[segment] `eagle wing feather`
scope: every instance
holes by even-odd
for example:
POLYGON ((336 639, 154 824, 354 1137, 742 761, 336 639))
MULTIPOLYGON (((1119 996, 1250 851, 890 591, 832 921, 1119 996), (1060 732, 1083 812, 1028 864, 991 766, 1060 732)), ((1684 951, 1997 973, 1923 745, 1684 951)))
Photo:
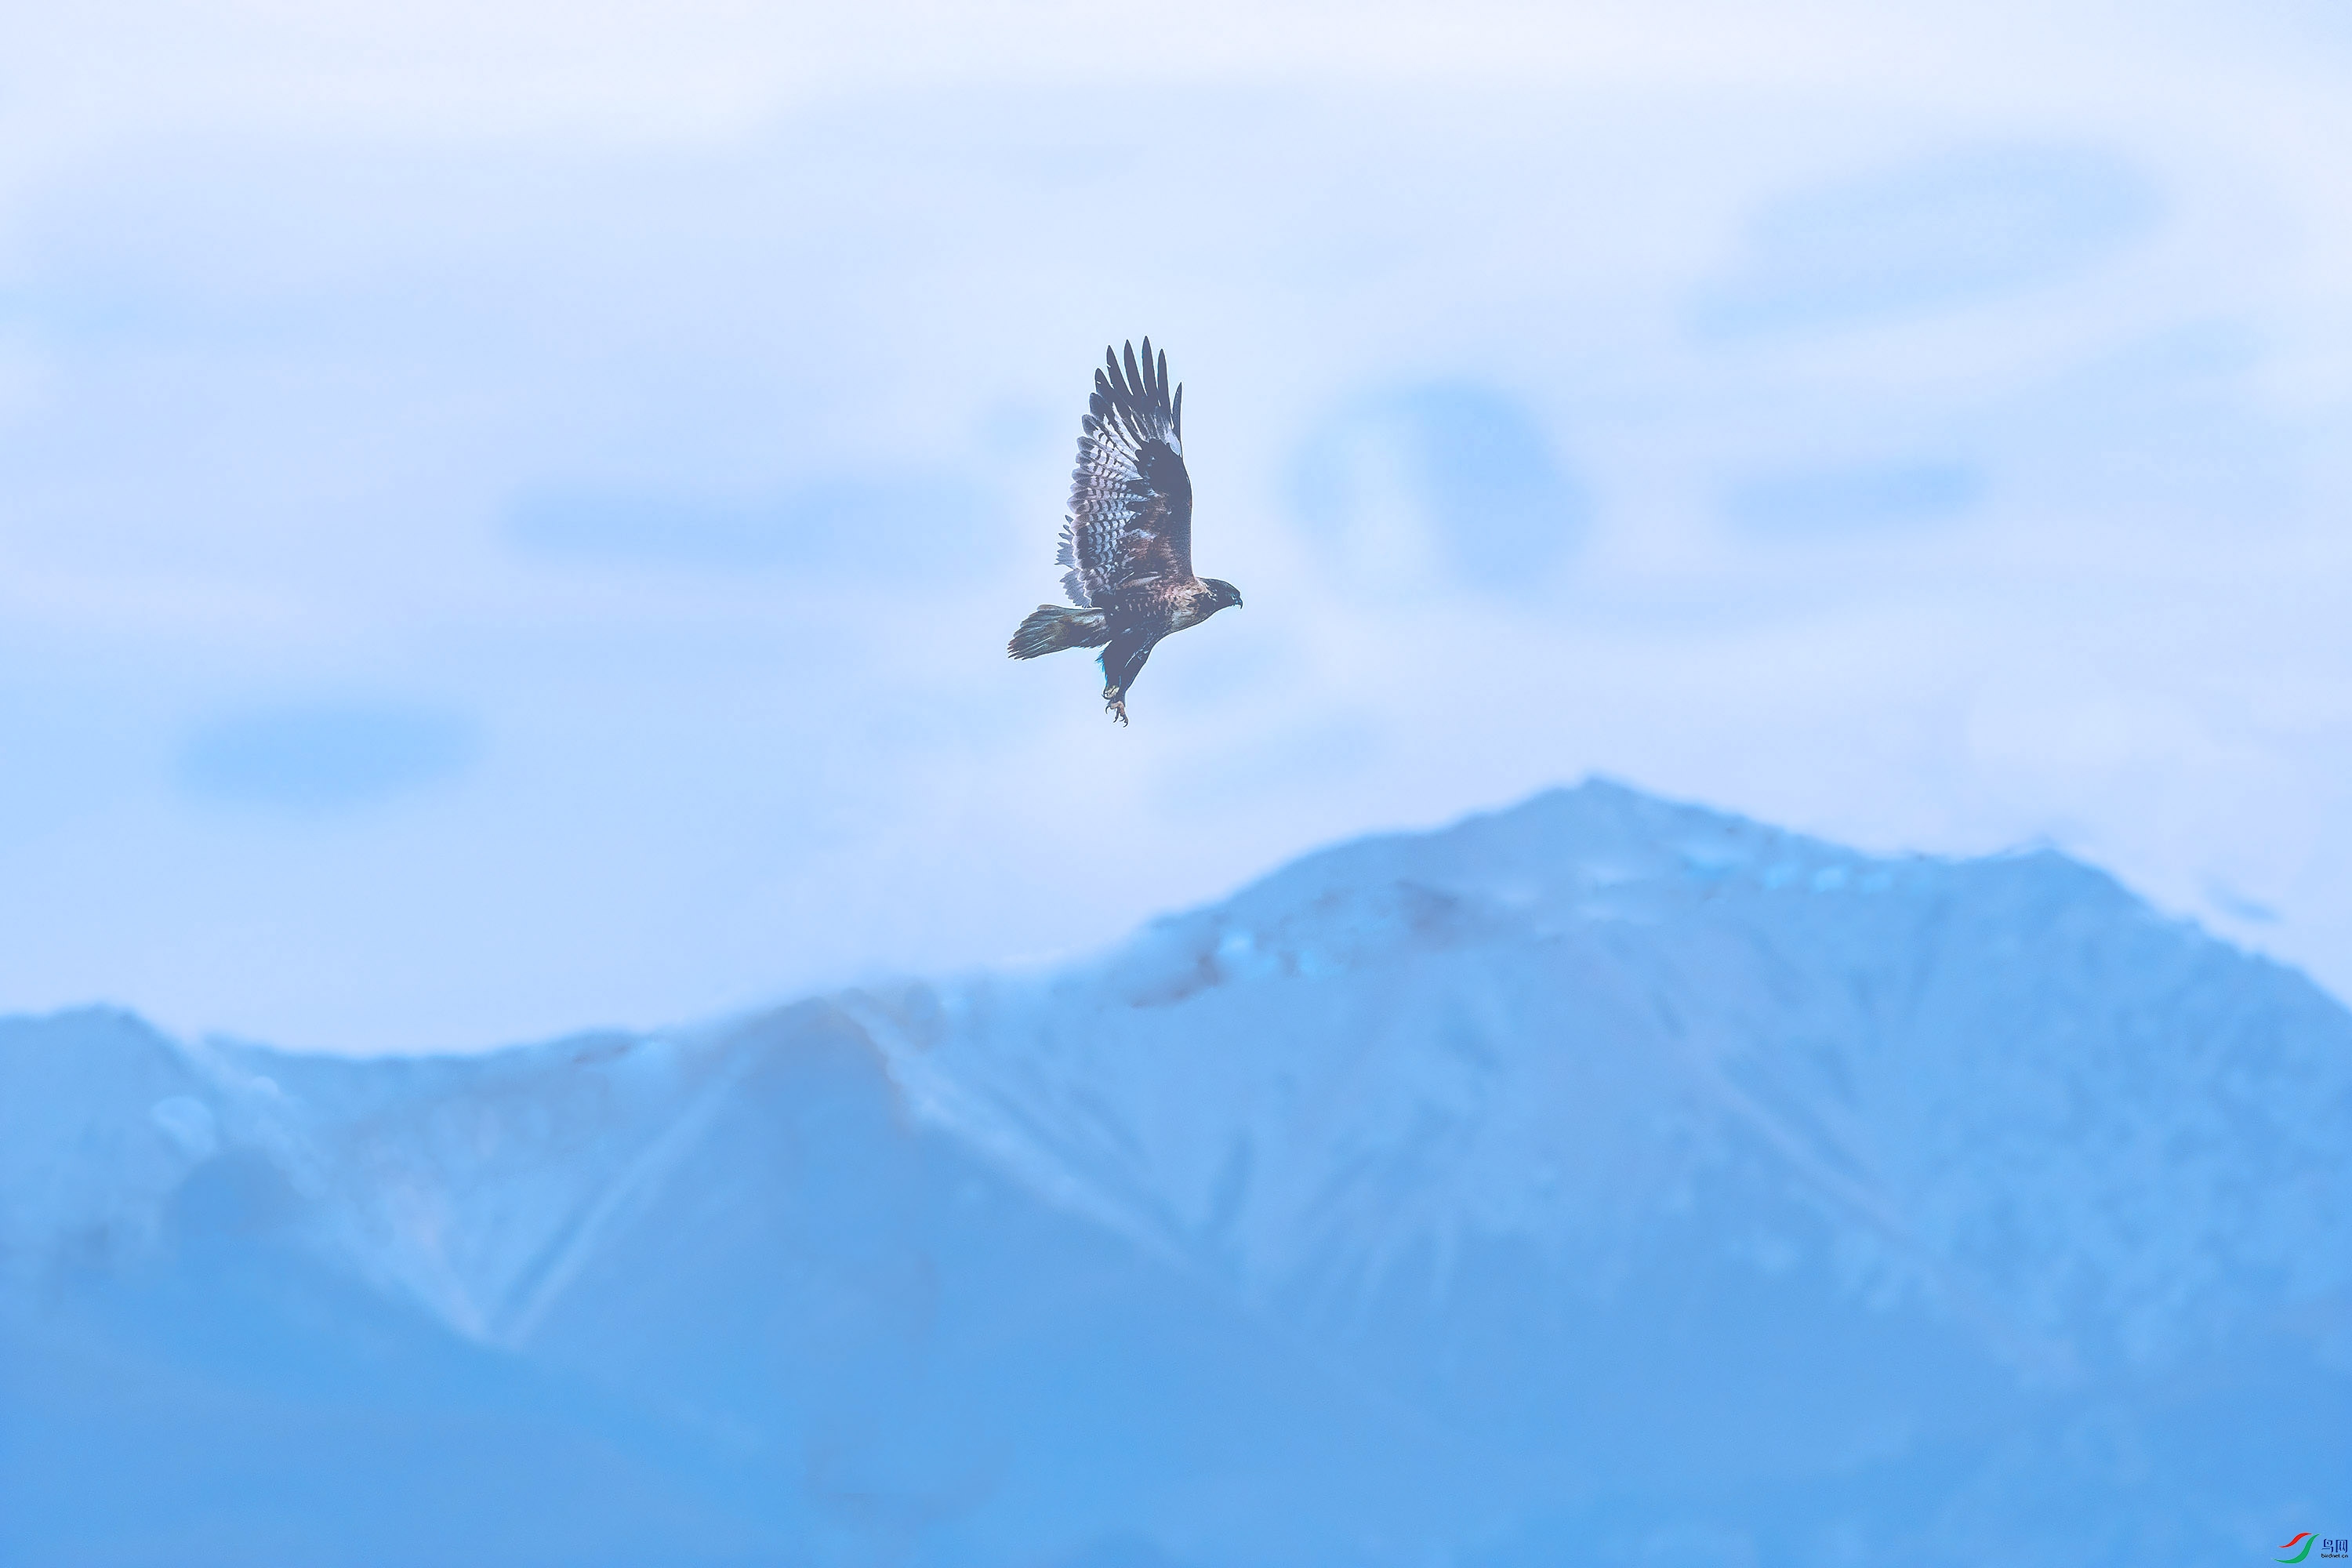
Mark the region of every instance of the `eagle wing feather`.
POLYGON ((1074 605, 1105 608, 1124 592, 1189 582, 1192 576, 1190 541, 1192 489, 1181 451, 1181 388, 1169 389, 1164 352, 1155 356, 1147 337, 1139 362, 1132 342, 1126 345, 1125 362, 1107 348, 1105 368, 1097 372, 1073 474, 1069 515, 1061 536, 1056 563, 1068 567, 1063 584, 1074 605))

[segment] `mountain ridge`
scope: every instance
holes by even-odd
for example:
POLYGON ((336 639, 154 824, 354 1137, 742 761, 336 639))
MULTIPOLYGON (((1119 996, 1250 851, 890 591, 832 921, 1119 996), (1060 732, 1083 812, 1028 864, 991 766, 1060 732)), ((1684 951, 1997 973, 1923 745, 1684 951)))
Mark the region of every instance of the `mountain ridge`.
MULTIPOLYGON (((1695 1541, 1746 1561, 2198 1559, 2259 1507, 2315 1509, 2352 1445, 2276 1407, 2352 1382, 2352 1159, 2328 1131, 2352 1105, 2352 1015, 2300 975, 2157 914, 2108 877, 2045 851, 1980 860, 1881 858, 1592 782, 1437 830, 1335 846, 1056 970, 853 989, 687 1030, 586 1034, 472 1058, 334 1058, 168 1039, 117 1010, 0 1021, 0 1321, 29 1366, 171 1367, 184 1417, 263 1387, 365 1464, 377 1418, 520 1425, 613 1479, 601 1561, 1019 1563, 1635 1562, 1684 1555, 1695 1541)), ((320 1484, 378 1523, 360 1540, 266 1484, 289 1437, 252 1414, 245 1562, 284 1537, 310 1561, 542 1561, 518 1523, 567 1493, 563 1473, 517 1457, 516 1501, 470 1504, 480 1539, 385 1521, 441 1471, 320 1484)), ((28 1561, 148 1561, 87 1514, 21 1493, 0 1506, 28 1561)), ((26 1373, 0 1434, 83 1430, 70 1385, 26 1373)), ((68 1471, 20 1435, 12 1463, 163 1519, 153 1483, 68 1471)), ((196 1461, 113 1432, 171 1477, 196 1461)))

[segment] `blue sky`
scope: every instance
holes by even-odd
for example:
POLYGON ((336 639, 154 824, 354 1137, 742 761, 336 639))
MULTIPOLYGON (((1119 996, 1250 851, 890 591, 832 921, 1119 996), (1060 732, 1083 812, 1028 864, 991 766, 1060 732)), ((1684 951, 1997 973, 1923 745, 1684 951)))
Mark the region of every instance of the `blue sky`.
POLYGON ((1086 949, 1337 837, 1442 820, 1594 772, 1875 848, 1963 853, 2050 841, 2112 868, 2164 905, 2352 990, 2352 204, 2331 151, 2352 141, 2352 29, 2323 5, 1227 6, 1169 17, 1056 6, 740 7, 128 5, 20 17, 0 95, 0 1010, 114 1000, 174 1026, 345 1050, 472 1047, 593 1024, 660 1025, 874 973, 1007 963, 1086 949), (1248 602, 1155 655, 1122 732, 1103 722, 1090 665, 1002 658, 1012 625, 1056 589, 1051 554, 1088 374, 1106 341, 1150 332, 1185 384, 1198 562, 1248 602))

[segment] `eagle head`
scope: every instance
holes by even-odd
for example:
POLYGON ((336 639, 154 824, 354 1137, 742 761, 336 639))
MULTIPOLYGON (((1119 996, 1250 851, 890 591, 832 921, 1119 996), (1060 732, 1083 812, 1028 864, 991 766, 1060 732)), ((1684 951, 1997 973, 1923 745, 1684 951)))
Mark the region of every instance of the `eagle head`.
POLYGON ((1221 579, 1204 578, 1202 584, 1210 591, 1208 613, 1213 614, 1224 607, 1240 607, 1244 603, 1238 590, 1231 584, 1221 579))

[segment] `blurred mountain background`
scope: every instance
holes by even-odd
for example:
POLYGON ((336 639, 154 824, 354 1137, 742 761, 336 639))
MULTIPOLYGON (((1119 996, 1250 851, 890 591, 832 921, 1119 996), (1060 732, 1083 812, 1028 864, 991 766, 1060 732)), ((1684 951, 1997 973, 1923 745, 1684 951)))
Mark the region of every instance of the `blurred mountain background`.
POLYGON ((1085 961, 957 982, 847 990, 696 1029, 581 1036, 487 1055, 351 1059, 166 1037, 127 1013, 88 1009, 0 1026, 0 1562, 31 1564, 1036 1564, 1089 1568, 1460 1563, 2202 1563, 2236 1560, 2341 1508, 2352 1466, 2352 1015, 2301 975, 2161 915, 2105 876, 2050 850, 1979 859, 1882 858, 1596 782, 1444 830, 1342 844, 1085 961))

